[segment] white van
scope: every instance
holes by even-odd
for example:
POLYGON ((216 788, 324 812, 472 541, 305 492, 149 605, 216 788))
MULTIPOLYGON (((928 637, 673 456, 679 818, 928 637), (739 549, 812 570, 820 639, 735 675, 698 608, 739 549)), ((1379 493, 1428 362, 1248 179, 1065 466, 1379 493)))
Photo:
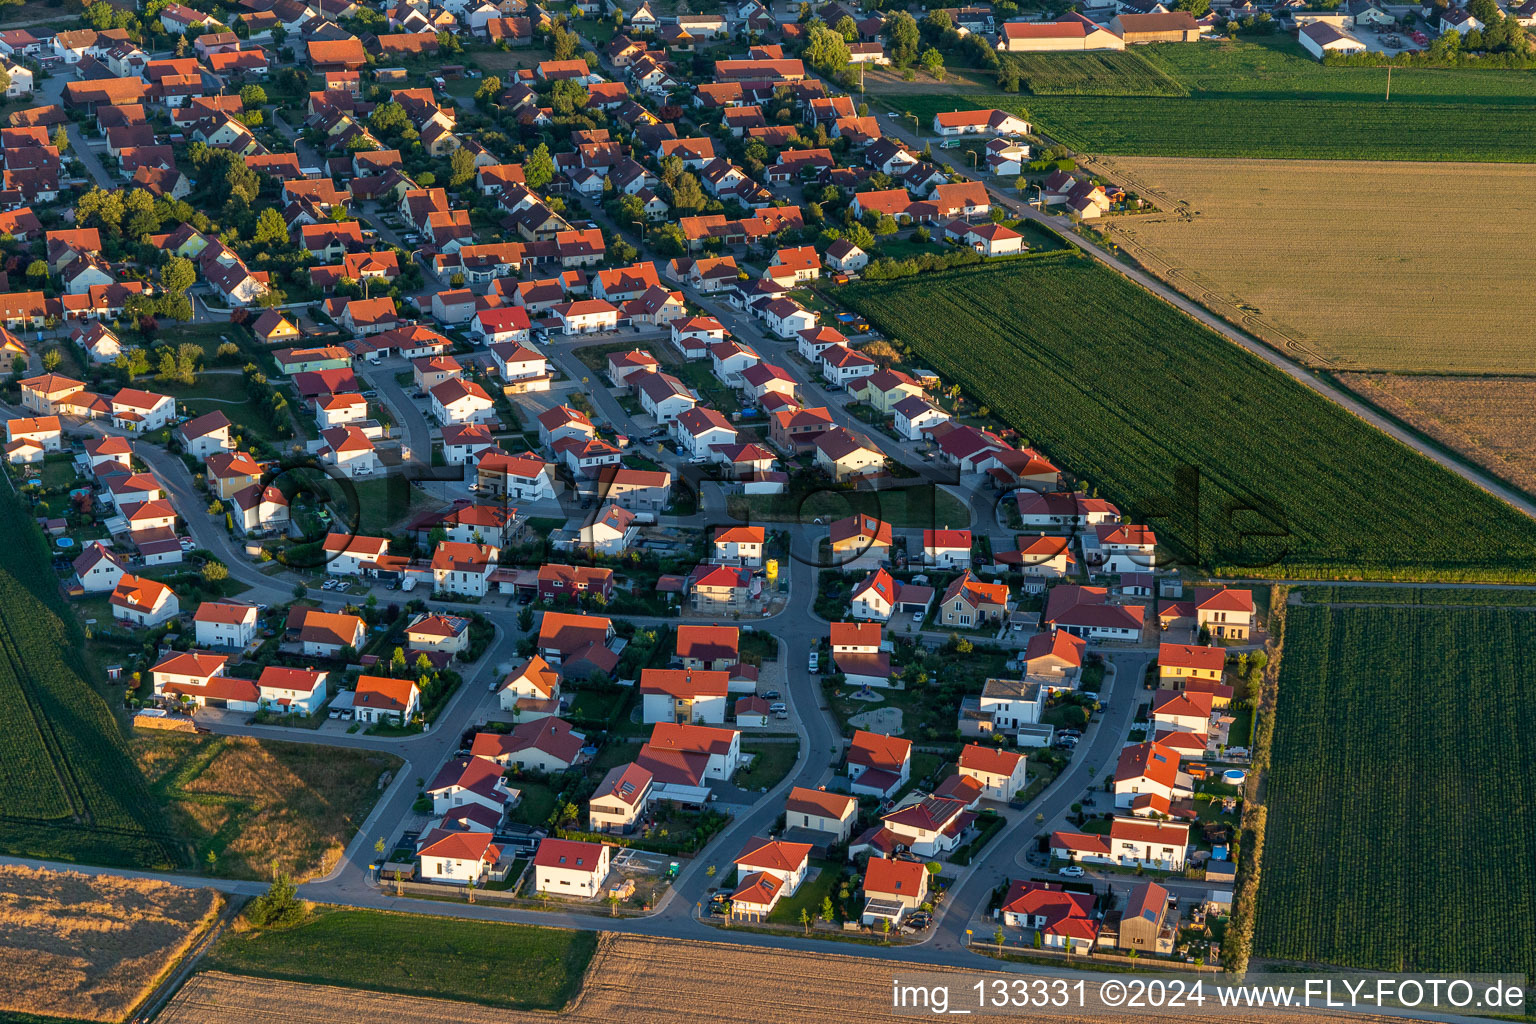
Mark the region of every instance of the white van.
POLYGON ((809 655, 808 666, 808 671, 812 674, 817 674, 819 670, 819 650, 812 650, 809 655))

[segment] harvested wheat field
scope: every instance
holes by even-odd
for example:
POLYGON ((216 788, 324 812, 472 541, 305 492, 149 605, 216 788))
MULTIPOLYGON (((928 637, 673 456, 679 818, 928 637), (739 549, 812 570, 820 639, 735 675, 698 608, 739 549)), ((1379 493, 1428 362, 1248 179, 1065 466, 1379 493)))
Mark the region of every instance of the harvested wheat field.
MULTIPOLYGON (((895 1024, 915 1017, 890 1012, 892 977, 912 974, 912 965, 825 952, 806 953, 697 942, 604 934, 587 973, 583 992, 561 1013, 503 1010, 463 1003, 206 973, 193 977, 157 1020, 163 1024, 354 1024, 358 1021, 388 1020, 393 1024, 523 1024, 556 1020, 579 1024, 812 1024, 852 1021, 895 1024)), ((1031 1014, 1007 1014, 1011 1020, 1080 1024, 1090 1019, 1065 1013, 1031 1014)), ((922 974, 948 973, 970 985, 980 972, 927 967, 922 974)), ((1276 1015, 1254 1014, 1223 1018, 1233 1023, 1279 1021, 1276 1015)), ((1126 1017, 1126 1023, 1182 1020, 1177 1015, 1126 1017)), ((1370 1024, 1385 1017, 1350 1016, 1348 1024, 1370 1024)), ((1308 1018, 1322 1024, 1343 1020, 1317 1014, 1308 1018)))
POLYGON ((1536 371, 1525 301, 1530 225, 1536 222, 1536 193, 1529 188, 1530 168, 1511 164, 1191 159, 1107 157, 1091 168, 1157 204, 1160 213, 1096 221, 1142 264, 1189 296, 1304 362, 1341 370, 1408 370, 1474 373, 1536 371))
POLYGON ((1527 493, 1536 494, 1536 378, 1455 378, 1382 374, 1339 374, 1339 380, 1357 394, 1527 493))
POLYGON ((386 772, 392 772, 401 761, 390 754, 315 744, 156 732, 134 736, 131 749, 156 797, 167 807, 179 833, 191 842, 193 858, 202 866, 212 852, 214 873, 225 877, 270 880, 273 862, 299 882, 328 872, 380 796, 386 772))
POLYGON ((5 963, 6 983, 0 986, 0 1010, 112 1022, 123 1019, 214 918, 223 901, 214 890, 185 888, 156 881, 0 866, 0 957, 5 963))

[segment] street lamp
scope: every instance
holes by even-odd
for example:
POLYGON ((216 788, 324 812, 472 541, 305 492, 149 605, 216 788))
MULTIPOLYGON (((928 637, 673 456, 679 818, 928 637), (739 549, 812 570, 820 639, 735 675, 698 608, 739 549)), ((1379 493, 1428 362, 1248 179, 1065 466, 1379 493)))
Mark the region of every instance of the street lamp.
POLYGON ((913 119, 913 129, 914 135, 920 138, 920 122, 916 115, 909 111, 903 116, 913 119))

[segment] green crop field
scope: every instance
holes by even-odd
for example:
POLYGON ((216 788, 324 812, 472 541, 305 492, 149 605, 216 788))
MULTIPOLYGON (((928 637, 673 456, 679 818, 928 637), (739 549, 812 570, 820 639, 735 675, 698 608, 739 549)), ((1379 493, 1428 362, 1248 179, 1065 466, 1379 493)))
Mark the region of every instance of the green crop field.
POLYGON ((839 289, 838 297, 892 337, 905 344, 1050 457, 1157 531, 1161 552, 1215 572, 1276 577, 1530 581, 1536 577, 1536 522, 1406 448, 1112 271, 1075 254, 1054 253, 894 281, 858 282, 839 289))
POLYGON ((1387 71, 1377 68, 1324 66, 1305 56, 1294 41, 1278 38, 1264 42, 1162 44, 1120 54, 1006 55, 1019 67, 1030 95, 1002 93, 903 95, 892 99, 927 123, 935 112, 970 107, 997 107, 1025 113, 1045 134, 1080 151, 1099 154, 1219 157, 1536 162, 1536 71, 1394 68, 1390 103, 1386 101, 1387 71))
POLYGON ((1254 956, 1389 970, 1536 972, 1536 777, 1531 771, 1536 744, 1536 614, 1495 608, 1334 608, 1306 606, 1289 609, 1267 793, 1267 821, 1254 956))
POLYGON ((0 491, 0 517, 8 542, 0 552, 0 850, 9 854, 134 867, 166 868, 180 865, 185 858, 129 754, 120 727, 101 696, 86 683, 76 659, 81 646, 80 627, 58 593, 42 537, 25 508, 8 490, 0 491))
POLYGON ((1084 53, 1034 53, 1000 54, 1001 59, 1019 70, 1025 89, 1036 95, 1184 96, 1188 92, 1177 80, 1135 51, 1096 51, 1084 53))
POLYGON ((1442 606, 1463 605, 1536 608, 1536 590, 1492 588, 1337 586, 1308 586, 1300 589, 1303 599, 1309 603, 1344 605, 1390 604, 1424 606, 1442 606))
POLYGON ((378 911, 320 908, 298 926, 267 931, 226 932, 203 962, 209 969, 284 980, 461 1000, 520 1009, 560 1010, 575 994, 596 946, 596 935, 590 932, 378 911))

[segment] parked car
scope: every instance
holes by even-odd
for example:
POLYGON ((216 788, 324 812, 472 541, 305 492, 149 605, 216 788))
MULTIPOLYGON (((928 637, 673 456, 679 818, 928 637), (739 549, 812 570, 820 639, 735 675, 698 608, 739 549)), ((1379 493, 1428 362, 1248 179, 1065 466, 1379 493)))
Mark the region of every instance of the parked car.
POLYGON ((773 701, 781 699, 781 693, 777 690, 768 690, 763 695, 764 699, 771 701, 773 701))
POLYGON ((809 653, 808 664, 808 671, 812 674, 818 673, 819 669, 819 651, 813 650, 809 653))
POLYGON ((1081 865, 1071 864, 1058 869, 1058 875, 1064 877, 1076 878, 1083 877, 1085 873, 1084 869, 1081 865))

